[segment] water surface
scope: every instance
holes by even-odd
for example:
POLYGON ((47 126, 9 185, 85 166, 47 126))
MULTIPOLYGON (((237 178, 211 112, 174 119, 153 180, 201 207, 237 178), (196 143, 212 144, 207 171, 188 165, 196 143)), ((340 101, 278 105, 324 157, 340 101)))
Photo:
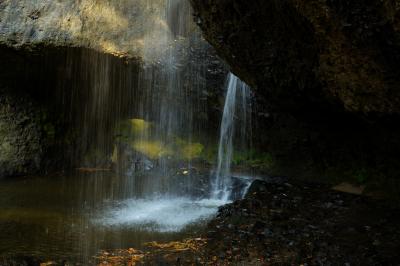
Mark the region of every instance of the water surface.
POLYGON ((206 221, 216 213, 219 206, 227 203, 222 201, 198 198, 158 195, 149 195, 139 198, 127 197, 121 184, 125 184, 119 178, 110 173, 78 174, 73 176, 37 177, 6 179, 0 180, 0 257, 32 256, 50 260, 87 261, 101 249, 141 248, 145 242, 156 241, 168 241, 179 240, 197 233, 202 229, 206 221))

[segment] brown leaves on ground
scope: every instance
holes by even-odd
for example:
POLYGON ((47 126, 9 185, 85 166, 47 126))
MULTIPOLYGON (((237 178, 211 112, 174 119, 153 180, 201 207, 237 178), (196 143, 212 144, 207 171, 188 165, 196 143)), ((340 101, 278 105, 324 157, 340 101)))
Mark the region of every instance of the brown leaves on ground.
POLYGON ((198 238, 194 239, 187 239, 181 242, 177 241, 176 242, 162 243, 154 242, 150 242, 146 244, 147 247, 161 251, 167 251, 174 252, 187 251, 189 250, 194 251, 198 251, 200 247, 202 247, 206 242, 206 240, 201 238, 198 238))
POLYGON ((99 262, 97 264, 100 266, 131 266, 138 265, 137 263, 141 262, 143 258, 145 255, 142 251, 131 248, 130 249, 124 250, 123 249, 110 251, 111 252, 104 251, 98 256, 94 258, 99 262))
POLYGON ((188 239, 181 241, 177 241, 165 243, 151 242, 145 244, 145 251, 137 250, 132 248, 125 250, 104 251, 95 258, 98 266, 122 266, 151 265, 157 265, 161 263, 169 263, 175 265, 175 264, 188 265, 202 264, 201 253, 202 247, 206 244, 207 240, 200 238, 188 239))

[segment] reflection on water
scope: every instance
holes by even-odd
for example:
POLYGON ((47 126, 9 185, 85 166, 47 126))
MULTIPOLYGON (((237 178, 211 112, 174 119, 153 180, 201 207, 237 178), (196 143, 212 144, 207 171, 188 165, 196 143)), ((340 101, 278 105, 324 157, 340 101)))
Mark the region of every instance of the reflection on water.
POLYGON ((122 190, 117 177, 105 172, 81 176, 69 177, 41 177, 0 180, 0 257, 33 256, 45 259, 57 260, 62 259, 83 261, 87 263, 94 254, 100 249, 109 249, 134 247, 139 248, 146 242, 153 241, 170 241, 185 238, 201 229, 205 219, 216 213, 218 206, 224 203, 220 201, 197 200, 184 197, 178 198, 159 197, 151 199, 128 199, 120 197, 122 190), (96 185, 97 181, 105 184, 100 191, 96 185))

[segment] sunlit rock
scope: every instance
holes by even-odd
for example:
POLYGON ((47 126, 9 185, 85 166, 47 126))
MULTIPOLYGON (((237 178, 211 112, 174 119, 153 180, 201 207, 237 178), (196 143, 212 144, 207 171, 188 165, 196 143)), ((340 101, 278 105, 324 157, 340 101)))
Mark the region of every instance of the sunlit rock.
POLYGON ((0 43, 8 46, 33 48, 39 45, 84 47, 119 56, 141 58, 145 57, 153 61, 173 38, 166 21, 160 19, 162 13, 165 9, 166 1, 158 0, 153 1, 137 0, 130 1, 126 0, 114 2, 87 0, 77 2, 73 0, 59 1, 40 0, 34 1, 26 0, 20 1, 6 0, 0 2, 0 43))

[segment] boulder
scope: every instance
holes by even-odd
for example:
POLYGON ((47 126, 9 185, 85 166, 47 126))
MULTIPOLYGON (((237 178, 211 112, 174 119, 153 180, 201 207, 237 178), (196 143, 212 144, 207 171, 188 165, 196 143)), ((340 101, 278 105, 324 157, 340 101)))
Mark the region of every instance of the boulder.
POLYGON ((231 66, 234 72, 262 94, 266 96, 270 104, 279 109, 294 112, 302 111, 313 108, 326 109, 373 115, 400 114, 400 108, 400 5, 398 1, 386 0, 376 0, 360 3, 354 1, 304 0, 258 0, 249 2, 245 0, 191 0, 198 23, 202 29, 207 40, 215 47, 217 51, 231 66))

